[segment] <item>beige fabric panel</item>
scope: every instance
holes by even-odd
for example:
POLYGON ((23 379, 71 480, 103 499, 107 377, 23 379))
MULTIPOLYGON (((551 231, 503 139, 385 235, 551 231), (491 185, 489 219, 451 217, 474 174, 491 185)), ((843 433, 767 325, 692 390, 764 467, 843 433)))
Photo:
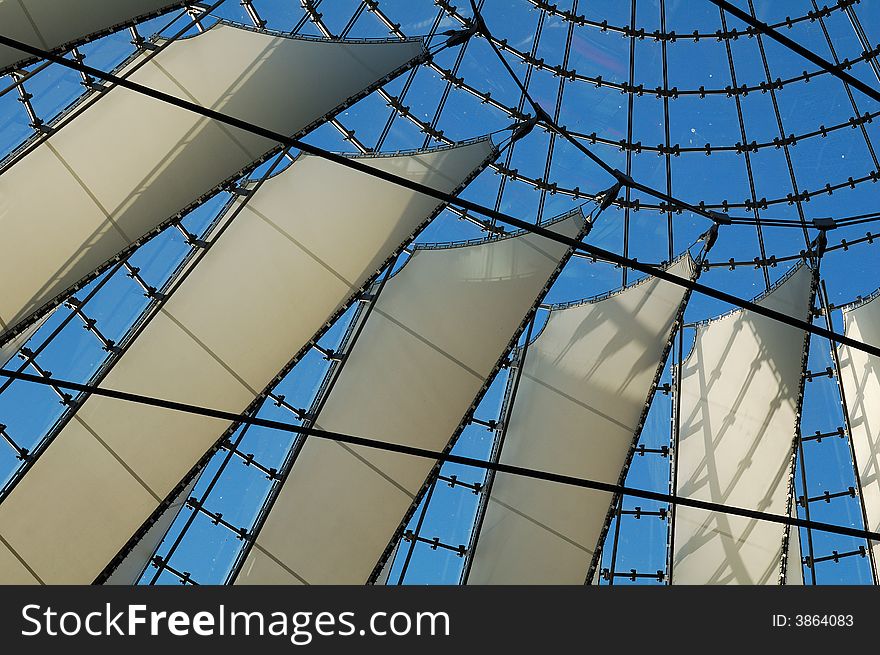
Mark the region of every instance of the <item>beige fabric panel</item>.
MULTIPOLYGON (((649 278, 606 299, 552 311, 544 328, 529 347, 500 457, 502 463, 612 483, 618 480, 686 290, 655 278, 649 278)), ((469 584, 583 584, 610 505, 610 494, 501 473, 496 474, 468 580, 469 584)), ((668 268, 670 273, 690 280, 695 274, 695 264, 688 255, 668 268)))
MULTIPOLYGON (((257 394, 259 390, 248 388, 222 359, 222 355, 203 348, 198 337, 174 318, 174 302, 156 316, 102 382, 103 387, 230 411, 242 411, 257 394)), ((227 422, 183 412, 175 412, 139 403, 130 403, 94 395, 77 411, 77 420, 86 424, 133 468, 138 475, 160 500, 164 498, 223 431, 227 422)), ((49 447, 49 451, 66 438, 67 426, 49 447)), ((284 364, 283 359, 267 373, 266 382, 284 364)), ((17 488, 4 504, 16 501, 17 488)), ((80 463, 81 475, 88 475, 89 469, 80 463)), ((135 522, 135 528, 146 519, 145 515, 135 522)), ((71 493, 56 485, 57 493, 71 493)), ((235 321, 229 316, 220 320, 235 321)), ((291 344, 291 355, 297 348, 291 344)), ((0 534, 5 534, 1 521, 0 534)), ((124 538, 132 536, 133 528, 124 538)))
MULTIPOLYGON (((83 423, 75 420, 66 428, 64 436, 43 454, 0 507, 0 535, 45 583, 66 584, 89 584, 115 554, 103 538, 108 532, 131 532, 132 517, 146 518, 160 500, 118 460, 118 456, 96 438, 83 423)), ((4 568, 0 573, 0 582, 7 583, 16 575, 4 568)))
MULTIPOLYGON (((451 249, 419 250, 386 285, 317 421, 319 428, 437 450, 444 449, 494 365, 566 251, 566 247, 533 234, 451 249)), ((307 440, 278 496, 235 583, 240 584, 274 584, 286 580, 266 575, 254 553, 269 554, 293 576, 310 584, 365 583, 434 463, 429 460, 312 438, 307 440)), ((570 237, 577 234, 583 224, 580 214, 557 223, 551 228, 570 237)))
MULTIPOLYGON (((276 145, 264 138, 211 121, 193 113, 121 88, 114 88, 0 176, 0 232, 5 236, 0 248, 0 343, 6 332, 130 245, 271 150, 276 145)), ((333 42, 277 37, 219 23, 202 34, 174 43, 129 77, 134 81, 284 134, 294 134, 418 56, 425 49, 421 42, 377 43, 333 42)))
MULTIPOLYGON (((438 201, 319 158, 303 157, 257 190, 248 206, 225 230, 102 381, 103 387, 241 413, 292 357, 438 207, 438 201), (338 193, 345 187, 354 193, 338 193)), ((227 427, 229 422, 95 396, 89 398, 0 507, 0 533, 47 582, 91 583, 227 427), (96 460, 79 454, 72 441, 113 455, 96 460), (140 490, 129 499, 117 494, 116 477, 140 490), (103 493, 79 493, 95 486, 103 493)), ((392 172, 401 171, 422 183, 452 192, 495 152, 490 140, 408 155, 361 159, 364 163, 392 172)), ((0 582, 8 574, 0 568, 0 582)))
MULTIPOLYGON (((134 22, 140 18, 175 8, 182 3, 163 0, 0 0, 0 24, 4 36, 43 49, 52 50, 69 43, 82 40, 120 24, 134 22)), ((22 51, 0 45, 0 72, 32 58, 22 51)))
MULTIPOLYGON (((844 346, 840 348, 841 373, 861 486, 860 495, 866 511, 868 521, 867 530, 880 531, 880 359, 858 350, 844 346)), ((873 345, 880 345, 880 301, 876 298, 857 307, 844 311, 845 335, 873 345)), ((871 542, 875 562, 880 561, 880 543, 871 542)))
MULTIPOLYGON (((804 331, 747 311, 738 311, 698 328, 693 350, 683 364, 681 384, 681 413, 677 495, 777 514, 785 514, 789 484, 792 444, 797 425, 797 402, 801 377, 804 331)), ((675 550, 673 554, 673 584, 778 584, 784 525, 680 506, 675 513, 675 550)), ((758 303, 807 321, 810 307, 812 270, 803 265, 758 303)))

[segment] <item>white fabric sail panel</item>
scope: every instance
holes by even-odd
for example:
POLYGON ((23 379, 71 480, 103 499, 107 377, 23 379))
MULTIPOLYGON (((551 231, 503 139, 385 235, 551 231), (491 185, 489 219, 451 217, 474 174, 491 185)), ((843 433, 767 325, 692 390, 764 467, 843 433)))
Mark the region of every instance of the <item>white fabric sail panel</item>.
MULTIPOLYGON (((60 0, 0 0, 0 33, 7 37, 44 50, 54 51, 62 46, 87 40, 91 37, 123 25, 134 23, 141 19, 160 14, 182 5, 182 1, 156 0, 60 0)), ((33 57, 20 50, 0 45, 0 74, 33 57)))
MULTIPOLYGON (((867 530, 880 532, 880 359, 850 347, 843 346, 839 349, 842 378, 854 450, 859 472, 861 501, 864 505, 868 523, 867 530)), ((880 300, 874 299, 844 311, 845 336, 874 345, 880 345, 880 300)), ((870 541, 875 562, 880 561, 880 544, 870 541)))
MULTIPOLYGON (((101 382, 108 388, 238 413, 244 410, 283 367, 440 205, 437 200, 318 158, 302 157, 286 170, 267 181, 204 256, 101 382)), ((91 583, 163 500, 226 429, 228 422, 92 395, 0 505, 0 534, 44 580, 53 583, 91 583), (76 442, 97 453, 79 455, 76 442)), ((489 139, 470 144, 409 155, 359 159, 364 163, 449 192, 456 189, 496 153, 489 139)), ((0 583, 8 572, 0 570, 0 583)))
MULTIPOLYGON (((385 286, 316 423, 322 429, 436 450, 443 450, 515 332, 568 248, 533 234, 449 249, 419 250, 385 286)), ((235 582, 239 584, 364 584, 434 463, 429 460, 312 438, 306 440, 235 582)), ((555 223, 551 229, 575 237, 584 225, 580 212, 555 223)))
MULTIPOLYGON (((786 515, 793 441, 797 427, 798 397, 803 365, 804 331, 747 311, 737 311, 698 328, 693 349, 683 364, 681 375, 681 408, 677 495, 781 515, 786 515)), ((705 511, 680 505, 675 510, 674 527, 673 584, 778 584, 782 553, 784 525, 716 512, 705 511)), ((802 265, 757 304, 808 321, 811 298, 812 269, 802 265)))
MULTIPOLYGON (((261 137, 208 120, 196 114, 119 87, 107 92, 67 125, 40 144, 0 176, 0 322, 0 343, 4 342, 3 333, 31 315, 119 253, 213 189, 271 151, 277 144, 261 137)), ((336 42, 275 36, 218 23, 205 33, 176 42, 130 76, 134 81, 286 135, 298 133, 390 74, 401 70, 425 51, 423 42, 336 42)))
POLYGON ((137 544, 124 558, 104 583, 108 585, 134 585, 148 566, 153 555, 161 543, 190 496, 198 478, 196 476, 164 511, 137 544))
MULTIPOLYGON (((641 282, 603 300, 551 311, 544 329, 528 348, 500 459, 502 463, 617 484, 686 291, 682 287, 650 277, 641 282)), ((610 506, 611 494, 499 473, 495 477, 468 579, 470 584, 583 584, 610 506)), ((669 267, 669 273, 691 280, 696 265, 688 254, 669 267)))

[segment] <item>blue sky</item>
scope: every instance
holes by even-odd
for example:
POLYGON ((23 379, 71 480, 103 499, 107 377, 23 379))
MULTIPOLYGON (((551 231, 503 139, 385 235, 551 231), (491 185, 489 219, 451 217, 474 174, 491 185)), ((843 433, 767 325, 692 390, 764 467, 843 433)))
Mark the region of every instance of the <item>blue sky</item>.
MULTIPOLYGON (((619 31, 630 23, 632 4, 621 0, 580 0, 574 13, 586 16, 588 24, 571 27, 566 17, 538 11, 531 0, 486 0, 483 14, 491 30, 514 49, 578 74, 563 86, 558 122, 579 135, 596 134, 598 143, 586 145, 607 163, 622 170, 630 165, 634 179, 662 190, 667 185, 667 160, 656 148, 667 141, 682 151, 668 160, 673 195, 694 203, 729 204, 731 216, 754 217, 742 204, 752 196, 746 167, 751 166, 755 198, 769 201, 761 218, 786 219, 851 216, 876 210, 876 185, 870 181, 789 204, 793 188, 814 192, 878 170, 873 154, 880 120, 849 126, 849 119, 880 110, 877 103, 855 91, 850 99, 842 83, 828 74, 797 80, 814 66, 770 40, 749 39, 684 38, 695 31, 710 36, 722 28, 718 8, 704 0, 663 0, 666 30, 682 36, 665 42, 649 36, 661 28, 661 0, 637 0, 635 23, 647 36, 633 41, 619 31), (663 86, 663 58, 667 63, 668 86, 680 92, 666 103, 651 90, 663 86), (772 94, 758 88, 769 79, 794 79, 772 94), (785 149, 771 145, 774 139, 810 134, 785 149), (732 85, 731 58, 739 87, 756 88, 746 94, 724 92, 732 85), (620 85, 629 82, 631 47, 634 57, 632 84, 642 92, 621 92, 620 85), (641 152, 617 145, 630 131, 641 152), (736 151, 744 140, 760 144, 756 152, 736 151)), ((504 110, 454 87, 437 113, 447 83, 425 66, 386 85, 395 97, 406 87, 405 103, 418 120, 435 123, 449 139, 463 140, 504 128, 514 122, 504 110)), ((593 194, 614 181, 569 144, 555 138, 548 165, 550 134, 537 128, 500 161, 526 177, 593 194)), ((671 237, 666 214, 650 208, 627 212, 614 207, 603 214, 588 241, 649 263, 668 260, 671 237)), ((37 357, 40 366, 65 379, 87 380, 108 355, 66 307, 58 309, 28 346, 34 349, 64 322, 68 323, 37 357)), ((486 171, 462 195, 531 222, 564 213, 586 199, 538 190, 534 185, 486 171)), ((242 543, 234 534, 200 514, 170 560, 176 570, 190 572, 199 583, 222 583, 242 543)), ((0 386, 0 420, 19 444, 32 449, 64 410, 51 388, 16 382, 0 386)), ((366 146, 387 152, 432 144, 410 119, 394 117, 383 99, 374 93, 338 117, 366 146)), ((504 107, 517 108, 520 94, 484 40, 472 39, 458 63, 458 48, 439 53, 436 63, 504 107)), ((122 271, 77 293, 81 300, 100 285, 87 310, 106 336, 119 342, 148 303, 138 284, 122 271)), ((880 286, 877 246, 865 243, 827 253, 822 268, 832 304, 843 304, 880 286)), ((227 467, 205 506, 236 525, 250 526, 270 485, 261 472, 236 460, 227 467)), ((848 12, 836 6, 824 19, 796 21, 786 34, 827 58, 857 60, 863 53, 848 12)), ((616 568, 649 572, 665 568, 666 523, 654 517, 623 517, 616 568)), ((421 535, 455 545, 467 543, 478 496, 466 489, 438 484, 421 535)), ((576 258, 568 265, 546 300, 561 303, 595 295, 640 278, 633 272, 576 258)), ((805 443, 810 496, 839 491, 853 484, 848 445, 841 439, 805 443)), ((47 122, 83 91, 78 74, 52 65, 26 82, 36 113, 47 122)), ((461 27, 429 0, 380 0, 377 8, 410 37, 461 27)), ((130 260, 149 284, 159 287, 189 250, 178 230, 170 229, 137 251, 130 260)), ((843 423, 834 379, 818 378, 807 384, 802 432, 830 431, 843 423)), ((405 582, 416 584, 457 582, 462 560, 452 552, 417 544, 405 582)), ((313 351, 289 374, 278 390, 296 407, 308 406, 328 366, 319 353, 313 351)), ((765 289, 764 271, 754 266, 718 266, 702 274, 704 283, 749 299, 765 289)), ((710 257, 711 262, 749 261, 762 255, 758 232, 752 225, 725 226, 710 257)), ((255 7, 270 29, 321 35, 295 0, 254 0, 255 7)), ((9 153, 33 133, 15 92, 0 97, 0 152, 9 153)), ((291 444, 290 436, 252 427, 240 446, 269 468, 279 466, 291 444)), ((81 47, 88 64, 107 70, 117 65, 133 51, 125 31, 81 47)), ((669 459, 648 455, 635 459, 627 484, 666 492, 669 459)), ((817 565, 819 583, 863 583, 870 580, 866 560, 855 557, 817 565)), ((446 211, 419 237, 421 243, 479 237, 479 229, 446 211)), ((801 229, 765 227, 760 234, 765 255, 795 255, 806 246, 801 229)), ((669 397, 657 395, 641 440, 647 448, 669 444, 669 397)), ((773 23, 808 15, 814 5, 804 0, 755 1, 758 18, 773 23)), ((861 526, 857 499, 843 498, 810 507, 816 520, 861 526)), ((552 115, 560 93, 560 76, 534 67, 529 77, 529 92, 552 115)), ((685 212, 672 217, 671 251, 680 254, 708 225, 705 219, 685 212)), ((318 7, 331 34, 340 35, 356 11, 360 0, 324 0, 318 7)), ((467 426, 454 452, 485 458, 493 435, 479 424, 467 426)), ((184 219, 189 232, 202 233, 229 199, 222 192, 184 219)), ((349 29, 348 37, 392 37, 376 12, 363 11, 349 29)), ((729 306, 695 294, 685 316, 690 323, 728 311, 729 306)), ((497 417, 506 379, 502 372, 475 414, 484 420, 497 417)), ((335 151, 354 151, 333 127, 325 124, 306 140, 335 151)), ((852 550, 858 540, 815 533, 816 556, 852 550)), ((878 4, 864 0, 854 8, 871 42, 877 42, 878 4)), ((822 371, 831 364, 827 340, 812 341, 809 369, 822 371)), ((876 224, 839 228, 828 235, 832 245, 861 238, 876 224)), ((239 2, 228 0, 214 15, 247 24, 251 21, 239 2)), ((12 450, 0 448, 0 479, 7 479, 20 464, 12 450)), ((449 464, 443 472, 469 482, 482 480, 483 472, 449 464)), ((868 63, 859 60, 850 72, 874 87, 879 83, 868 63)), ((259 415, 286 421, 294 420, 288 411, 267 403, 259 415)), ((327 347, 337 346, 350 312, 321 341, 327 347)), ((185 509, 159 553, 163 555, 191 512, 185 509)), ((168 16, 139 27, 148 36, 168 24, 168 16)), ((508 52, 509 61, 522 80, 530 67, 508 52)), ((196 488, 197 496, 221 461, 215 457, 196 488)), ((766 269, 772 284, 791 264, 766 269)), ((624 508, 656 509, 656 504, 629 500, 624 508)), ((635 191, 631 197, 650 207, 657 201, 635 191)), ((572 0, 558 0, 559 13, 573 9, 572 0)), ((177 578, 165 571, 156 581, 177 584, 177 578)), ((727 29, 744 30, 742 23, 727 17, 727 29)), ((390 580, 396 581, 401 561, 397 561, 390 580)), ((839 312, 834 314, 835 329, 842 329, 839 312)), ((456 10, 468 17, 467 2, 456 10)))

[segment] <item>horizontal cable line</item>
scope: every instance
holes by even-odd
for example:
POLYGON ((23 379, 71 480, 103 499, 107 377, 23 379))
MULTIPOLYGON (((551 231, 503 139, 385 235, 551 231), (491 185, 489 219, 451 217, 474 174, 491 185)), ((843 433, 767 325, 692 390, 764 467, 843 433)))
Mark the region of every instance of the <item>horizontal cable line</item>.
MULTIPOLYGON (((666 32, 661 30, 648 31, 643 28, 610 25, 607 20, 601 22, 589 19, 584 14, 576 14, 572 11, 559 8, 556 4, 543 0, 526 0, 537 8, 545 11, 554 16, 560 17, 581 27, 586 26, 596 28, 603 32, 610 32, 641 39, 649 38, 655 41, 664 41, 691 40, 698 41, 702 39, 727 40, 735 40, 742 36, 751 37, 756 32, 752 27, 745 30, 719 30, 713 33, 694 30, 692 33, 677 33, 673 31, 666 32)), ((775 28, 786 27, 790 29, 796 24, 807 21, 814 22, 821 16, 828 17, 834 12, 843 10, 860 3, 860 0, 839 0, 831 7, 825 7, 818 11, 810 11, 805 15, 794 18, 787 17, 786 20, 771 24, 775 28)))
POLYGON ((628 579, 634 582, 638 579, 654 579, 662 583, 665 579, 665 571, 659 570, 653 573, 642 573, 635 569, 632 569, 628 571, 616 571, 612 573, 609 569, 603 568, 599 575, 605 580, 609 580, 613 577, 619 577, 628 579))
POLYGON ((595 490, 611 494, 617 494, 750 518, 780 524, 801 527, 880 542, 880 533, 867 530, 797 518, 625 486, 496 462, 491 462, 445 452, 319 429, 189 404, 57 379, 48 379, 38 376, 0 369, 0 376, 11 377, 21 380, 124 401, 136 403, 242 424, 252 425, 354 445, 444 462, 450 462, 483 469, 595 490))
POLYGON ((747 143, 738 142, 733 145, 713 145, 709 142, 702 146, 683 146, 679 144, 671 144, 667 146, 660 144, 655 146, 629 141, 625 138, 614 140, 600 136, 595 131, 589 134, 570 129, 572 135, 589 142, 612 146, 624 151, 631 150, 639 154, 643 152, 655 153, 659 155, 669 155, 678 156, 684 153, 691 153, 708 155, 721 152, 733 152, 737 154, 744 154, 770 148, 779 149, 787 145, 793 145, 819 137, 826 138, 829 134, 847 128, 855 128, 867 123, 873 123, 874 119, 880 116, 880 112, 867 112, 858 116, 853 116, 846 120, 828 127, 822 124, 815 130, 798 134, 793 133, 784 138, 776 137, 769 141, 761 142, 754 140, 747 143))
POLYGON ((433 551, 439 548, 451 551, 460 557, 464 557, 467 552, 467 548, 462 544, 456 546, 442 542, 439 537, 429 538, 422 537, 416 534, 411 530, 406 530, 401 537, 404 542, 418 542, 428 544, 433 551))
POLYGON ((186 571, 183 572, 179 571, 168 564, 168 561, 157 555, 152 558, 150 563, 155 567, 161 570, 166 570, 177 578, 184 585, 189 584, 195 586, 199 585, 192 578, 190 573, 186 571))
POLYGON ((834 369, 829 365, 826 369, 818 371, 807 370, 804 375, 806 381, 811 382, 816 379, 825 377, 832 378, 835 376, 834 369))
POLYGON ((805 443, 807 442, 814 441, 821 443, 823 439, 834 437, 842 439, 845 438, 844 427, 837 427, 835 430, 826 432, 816 431, 808 436, 803 435, 800 440, 805 443))
POLYGON ((480 482, 475 482, 471 483, 460 481, 456 475, 445 476, 437 474, 437 480, 447 482, 447 486, 451 488, 455 488, 459 487, 468 489, 475 494, 479 494, 483 488, 483 484, 480 482))
POLYGON ((802 495, 798 497, 797 504, 802 507, 806 507, 807 503, 824 502, 828 504, 834 499, 847 497, 852 498, 856 498, 857 494, 856 490, 852 485, 846 489, 839 492, 833 493, 826 490, 821 494, 817 496, 809 497, 802 495))
POLYGON ((835 550, 832 550, 832 554, 824 557, 811 558, 807 556, 803 558, 803 562, 806 566, 811 567, 816 563, 831 561, 838 564, 841 559, 855 556, 859 556, 863 558, 867 557, 867 549, 863 546, 859 546, 857 550, 845 552, 841 553, 835 550))
POLYGON ((202 514, 210 519, 212 524, 222 526, 234 534, 240 540, 244 540, 250 538, 250 534, 247 528, 238 526, 231 523, 223 518, 223 513, 219 512, 213 512, 204 507, 204 503, 193 496, 189 498, 185 501, 185 506, 192 510, 202 514))
POLYGON ((276 480, 281 478, 277 469, 272 467, 268 467, 260 463, 253 453, 245 453, 238 448, 231 439, 226 439, 219 447, 220 450, 224 450, 237 457, 245 467, 253 467, 265 474, 265 477, 270 480, 276 480))
POLYGON ((880 220, 880 217, 874 215, 870 216, 866 216, 862 218, 848 220, 842 223, 839 222, 837 226, 847 227, 865 224, 875 222, 880 220))
POLYGON ((759 224, 763 227, 773 227, 792 228, 803 229, 803 225, 800 221, 779 219, 779 220, 770 219, 757 221, 753 219, 741 218, 730 218, 730 224, 735 225, 743 225, 754 226, 759 224))
POLYGON ((665 458, 669 456, 669 446, 664 445, 657 448, 646 447, 644 444, 640 444, 633 450, 633 454, 639 456, 643 456, 647 454, 655 454, 665 458))
POLYGON ((848 73, 844 69, 849 67, 846 61, 841 65, 836 65, 780 33, 775 29, 725 0, 707 0, 720 8, 751 26, 764 35, 776 41, 866 95, 876 101, 880 102, 880 91, 874 88, 848 73))
MULTIPOLYGON (((560 234, 540 225, 534 224, 442 191, 384 171, 349 157, 344 156, 213 110, 83 64, 67 60, 35 47, 0 35, 0 44, 32 53, 40 54, 66 67, 83 72, 142 94, 280 143, 343 166, 496 220, 567 246, 610 261, 676 285, 733 305, 875 356, 880 357, 880 347, 857 340, 719 290, 636 261, 632 259, 560 234)), ((717 222, 712 229, 717 230, 717 222)))
POLYGON ((657 510, 647 510, 643 509, 639 506, 635 506, 632 510, 620 510, 617 515, 624 516, 633 516, 636 520, 640 520, 642 517, 649 516, 656 516, 661 520, 665 521, 669 515, 669 511, 665 508, 660 508, 657 510))
MULTIPOLYGON (((848 188, 852 189, 867 182, 875 183, 880 181, 880 171, 872 170, 859 177, 848 176, 845 180, 833 183, 828 182, 823 186, 811 191, 806 189, 798 193, 789 193, 782 197, 759 201, 755 204, 748 199, 741 203, 729 201, 725 199, 715 203, 707 203, 701 200, 696 206, 702 210, 720 210, 727 212, 732 209, 743 209, 750 210, 754 208, 765 209, 770 206, 786 204, 793 205, 799 202, 808 202, 814 197, 825 194, 830 196, 836 191, 848 188)), ((663 212, 669 211, 669 206, 663 203, 659 204, 644 203, 637 198, 628 205, 621 201, 617 203, 620 207, 630 206, 633 210, 646 209, 657 210, 663 212)), ((564 189, 558 188, 557 192, 564 193, 564 189)), ((681 212, 673 206, 672 211, 681 212)))
MULTIPOLYGON (((824 217, 817 217, 812 219, 819 229, 831 230, 841 227, 847 227, 880 221, 880 212, 871 212, 862 214, 838 218, 824 217)), ((789 219, 773 218, 760 218, 761 225, 783 226, 781 227, 794 226, 802 227, 802 223, 796 219, 789 219)), ((730 220, 731 224, 746 224, 753 225, 758 222, 753 218, 745 216, 741 217, 730 216, 730 220)), ((756 203, 752 203, 753 208, 756 203)))
MULTIPOLYGON (((702 210, 721 210, 725 212, 734 209, 766 209, 771 206, 786 204, 792 205, 800 201, 809 202, 811 198, 824 194, 831 195, 836 191, 848 188, 853 189, 867 182, 875 183, 880 181, 880 172, 873 170, 859 177, 848 176, 845 180, 833 183, 829 181, 814 191, 804 190, 799 193, 771 199, 762 198, 755 202, 747 199, 742 202, 732 202, 726 199, 714 202, 701 201, 694 206, 702 210)), ((539 178, 531 178, 522 174, 516 169, 509 169, 496 165, 496 169, 503 174, 531 185, 536 188, 577 198, 585 197, 591 198, 577 187, 568 188, 555 183, 549 183, 539 178)), ((662 202, 658 204, 644 202, 637 198, 629 202, 618 200, 614 203, 621 208, 629 208, 635 211, 652 210, 664 213, 670 211, 681 213, 681 209, 662 202)), ((567 132, 576 139, 580 138, 580 134, 575 132, 567 132)))
MULTIPOLYGON (((854 189, 858 186, 868 182, 875 183, 880 181, 880 172, 873 170, 859 177, 848 176, 845 180, 833 183, 829 182, 813 191, 805 190, 799 193, 771 199, 762 199, 755 203, 747 199, 742 202, 732 202, 726 199, 714 202, 699 201, 695 206, 701 210, 719 210, 726 212, 735 209, 751 210, 755 208, 764 209, 773 206, 786 204, 793 205, 799 201, 808 202, 813 198, 823 194, 832 195, 835 190, 854 189)), ((553 194, 557 193, 575 198, 593 199, 591 195, 581 191, 579 187, 569 188, 553 183, 549 183, 539 178, 531 178, 522 174, 516 169, 507 169, 497 164, 493 168, 505 175, 528 184, 540 190, 546 190, 553 194)), ((635 211, 650 210, 665 213, 671 211, 681 214, 682 209, 665 203, 648 203, 637 198, 629 202, 619 198, 614 204, 619 207, 631 209, 635 211)))
MULTIPOLYGON (((807 251, 802 251, 798 254, 780 257, 770 255, 767 259, 756 258, 752 260, 734 260, 733 258, 724 262, 704 262, 704 268, 726 268, 733 271, 736 267, 752 266, 757 267, 775 267, 779 264, 799 260, 804 260, 808 255, 807 251)), ((842 239, 840 243, 826 248, 825 253, 842 250, 847 251, 852 245, 858 245, 863 243, 874 244, 875 240, 880 240, 880 232, 876 233, 867 232, 865 236, 858 239, 848 240, 842 239)))

